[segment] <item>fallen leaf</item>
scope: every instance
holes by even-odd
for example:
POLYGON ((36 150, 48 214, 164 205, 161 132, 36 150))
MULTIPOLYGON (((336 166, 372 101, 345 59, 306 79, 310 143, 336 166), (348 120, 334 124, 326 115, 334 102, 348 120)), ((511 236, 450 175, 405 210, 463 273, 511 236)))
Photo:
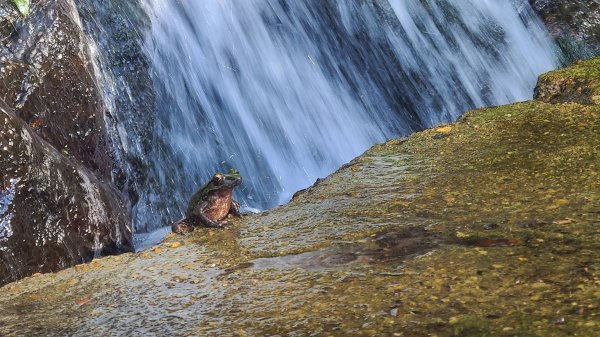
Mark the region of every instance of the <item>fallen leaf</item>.
POLYGON ((556 225, 567 225, 575 223, 575 220, 567 218, 566 219, 554 221, 553 223, 556 225))
POLYGON ((76 301, 76 304, 80 306, 84 305, 92 301, 92 298, 88 297, 83 297, 85 298, 81 298, 76 301))
POLYGON ((452 130, 452 126, 443 126, 435 129, 435 131, 442 133, 450 133, 452 130))

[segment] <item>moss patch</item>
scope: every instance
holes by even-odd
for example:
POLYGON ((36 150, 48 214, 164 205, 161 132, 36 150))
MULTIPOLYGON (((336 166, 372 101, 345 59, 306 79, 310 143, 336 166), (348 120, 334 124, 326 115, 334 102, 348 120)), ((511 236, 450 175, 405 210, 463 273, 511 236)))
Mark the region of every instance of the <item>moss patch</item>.
POLYGON ((573 66, 556 70, 542 75, 539 79, 535 94, 536 99, 549 103, 575 102, 585 104, 591 104, 600 105, 600 58, 596 58, 590 60, 577 62, 573 66))
POLYGON ((21 14, 23 16, 25 16, 29 14, 30 10, 30 0, 12 0, 12 2, 17 9, 21 14))

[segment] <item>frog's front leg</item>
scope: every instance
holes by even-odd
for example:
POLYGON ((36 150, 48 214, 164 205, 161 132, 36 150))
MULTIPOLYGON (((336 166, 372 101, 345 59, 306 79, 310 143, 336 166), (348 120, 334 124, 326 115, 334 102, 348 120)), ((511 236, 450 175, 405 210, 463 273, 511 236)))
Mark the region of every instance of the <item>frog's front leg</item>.
POLYGON ((240 208, 240 204, 237 201, 233 200, 230 207, 229 214, 235 216, 241 216, 240 208))

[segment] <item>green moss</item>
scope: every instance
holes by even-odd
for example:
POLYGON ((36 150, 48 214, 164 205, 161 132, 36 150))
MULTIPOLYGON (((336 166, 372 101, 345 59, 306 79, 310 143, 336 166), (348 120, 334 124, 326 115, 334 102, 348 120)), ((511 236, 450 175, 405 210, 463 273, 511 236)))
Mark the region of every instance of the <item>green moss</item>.
POLYGON ((554 80, 564 78, 576 78, 582 80, 587 79, 595 81, 600 81, 600 57, 588 60, 576 62, 576 63, 569 67, 561 68, 547 73, 540 76, 543 79, 554 80))
POLYGON ((582 61, 576 63, 570 67, 560 69, 541 75, 538 81, 535 94, 535 98, 542 101, 550 103, 576 102, 581 104, 600 105, 600 58, 595 58, 590 60, 582 61))
POLYGON ((30 0, 12 0, 12 2, 20 13, 21 13, 22 16, 25 16, 29 14, 30 10, 30 0))

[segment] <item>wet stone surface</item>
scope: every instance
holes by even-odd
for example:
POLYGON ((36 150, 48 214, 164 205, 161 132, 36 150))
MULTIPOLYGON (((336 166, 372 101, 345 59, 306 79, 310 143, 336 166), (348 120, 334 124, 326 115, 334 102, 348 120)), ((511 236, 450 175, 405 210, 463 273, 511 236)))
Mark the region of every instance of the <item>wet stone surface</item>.
POLYGON ((0 101, 0 286, 37 272, 52 272, 84 262, 88 262, 96 255, 131 251, 131 231, 127 226, 127 213, 120 196, 115 190, 95 177, 88 169, 64 156, 37 135, 6 106, 0 101))
POLYGON ((16 10, 12 1, 0 1, 0 98, 40 136, 66 156, 80 161, 87 167, 105 176, 109 176, 112 162, 104 128, 104 103, 92 69, 90 46, 83 32, 79 16, 72 0, 32 0, 31 12, 23 18, 16 10))
POLYGON ((569 64, 578 59, 591 57, 600 55, 600 3, 596 0, 529 0, 532 6, 546 25, 550 34, 555 38, 558 46, 564 54, 563 61, 569 64))
POLYGON ((148 251, 106 258, 50 275, 38 275, 0 288, 0 336, 92 335, 154 335, 199 336, 204 335, 361 336, 593 336, 600 327, 600 175, 600 107, 575 103, 551 104, 535 101, 468 112, 459 122, 379 145, 296 197, 291 203, 257 215, 244 216, 225 230, 203 229, 186 236, 172 236, 148 251))

